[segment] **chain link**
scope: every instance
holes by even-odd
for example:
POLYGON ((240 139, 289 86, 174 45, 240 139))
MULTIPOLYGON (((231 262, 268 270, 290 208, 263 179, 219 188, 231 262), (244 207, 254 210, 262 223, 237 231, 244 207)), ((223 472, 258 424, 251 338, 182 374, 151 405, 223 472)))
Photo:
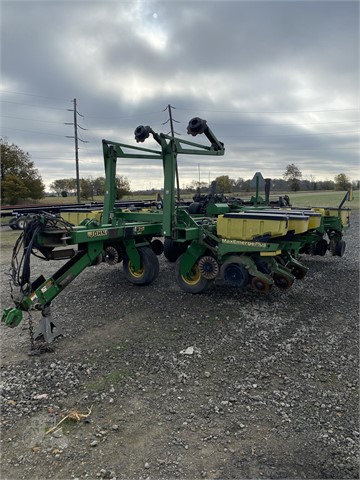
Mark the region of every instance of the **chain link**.
POLYGON ((29 333, 31 349, 31 351, 34 351, 35 349, 34 330, 33 321, 30 311, 28 311, 28 317, 29 333))

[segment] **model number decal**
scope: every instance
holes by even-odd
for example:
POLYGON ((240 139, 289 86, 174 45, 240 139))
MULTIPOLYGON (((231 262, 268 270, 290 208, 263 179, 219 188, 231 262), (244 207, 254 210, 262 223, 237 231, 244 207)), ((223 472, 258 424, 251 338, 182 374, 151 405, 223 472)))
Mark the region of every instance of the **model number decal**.
POLYGON ((235 240, 223 240, 222 243, 225 244, 230 244, 241 245, 245 246, 263 248, 267 248, 267 245, 259 242, 250 242, 235 240))
POLYGON ((87 236, 90 238, 106 236, 107 234, 107 230, 94 230, 96 231, 91 231, 87 232, 87 236))

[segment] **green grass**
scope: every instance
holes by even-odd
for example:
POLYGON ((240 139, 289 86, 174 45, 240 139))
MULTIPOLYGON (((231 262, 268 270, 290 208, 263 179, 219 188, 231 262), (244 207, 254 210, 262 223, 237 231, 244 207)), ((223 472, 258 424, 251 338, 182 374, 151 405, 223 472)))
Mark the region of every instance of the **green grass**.
MULTIPOLYGON (((302 192, 290 193, 288 194, 290 198, 292 205, 301 207, 310 206, 325 206, 338 207, 344 197, 345 193, 343 192, 336 192, 326 191, 324 192, 302 192)), ((359 191, 354 192, 354 199, 350 202, 346 201, 342 207, 350 208, 354 210, 359 210, 359 191)))
POLYGON ((1 230, 0 235, 0 244, 1 248, 7 248, 12 247, 14 246, 17 239, 21 233, 21 231, 17 230, 7 230, 3 232, 1 230))
MULTIPOLYGON (((345 192, 330 191, 302 191, 298 192, 272 192, 270 196, 274 199, 278 198, 278 196, 287 194, 290 198, 293 204, 306 206, 313 205, 320 206, 324 205, 329 206, 338 206, 345 194, 345 192)), ((32 203, 36 204, 49 205, 57 205, 77 203, 77 199, 76 196, 70 196, 68 197, 47 197, 32 203)), ((140 201, 138 200, 152 201, 156 201, 156 193, 148 194, 133 193, 133 194, 125 196, 121 199, 127 201, 140 201)), ((245 199, 249 199, 255 192, 248 192, 246 193, 240 192, 225 195, 239 197, 245 199)), ((345 202, 347 206, 357 205, 358 209, 359 201, 359 191, 354 191, 354 200, 351 202, 345 202)), ((89 203, 90 201, 99 202, 103 202, 104 198, 103 196, 94 196, 93 199, 84 200, 80 203, 89 203)), ((194 193, 185 193, 180 196, 185 200, 191 201, 194 193)), ((263 192, 260 192, 260 196, 264 196, 263 192)))

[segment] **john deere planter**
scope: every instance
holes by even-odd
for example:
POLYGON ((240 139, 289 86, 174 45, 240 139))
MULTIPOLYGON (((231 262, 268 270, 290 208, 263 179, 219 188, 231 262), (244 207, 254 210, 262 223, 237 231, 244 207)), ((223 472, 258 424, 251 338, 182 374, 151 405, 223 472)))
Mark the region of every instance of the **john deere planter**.
POLYGON ((52 321, 46 320, 52 300, 68 286, 85 268, 104 262, 115 268, 122 262, 125 275, 129 282, 139 286, 151 284, 159 274, 159 264, 157 256, 163 252, 163 245, 160 239, 165 238, 165 254, 175 265, 175 278, 180 288, 186 292, 197 294, 205 291, 219 278, 232 287, 250 287, 260 293, 268 293, 274 286, 284 290, 290 288, 294 281, 305 276, 307 268, 299 262, 299 252, 331 250, 332 254, 343 255, 342 230, 345 222, 341 212, 334 215, 327 209, 291 210, 287 201, 285 209, 270 209, 268 204, 259 202, 257 198, 251 205, 219 203, 209 205, 208 213, 175 203, 175 178, 178 155, 223 156, 226 149, 210 129, 205 120, 196 117, 189 121, 187 131, 191 136, 204 135, 210 144, 204 145, 154 132, 150 126, 140 126, 135 129, 135 141, 142 143, 151 135, 159 147, 152 149, 106 140, 102 141, 106 181, 103 212, 83 220, 77 227, 51 214, 34 214, 15 244, 11 267, 12 282, 18 293, 13 295, 15 307, 3 310, 2 321, 12 328, 21 322, 24 311, 41 310, 45 319, 39 331, 48 341, 52 340, 52 321), (139 158, 162 162, 164 176, 163 207, 134 212, 115 206, 115 182, 117 161, 124 158, 131 159, 136 162, 139 158), (32 254, 47 261, 67 259, 66 263, 49 278, 32 278, 30 264, 32 254), (326 232, 330 242, 321 243, 326 232))

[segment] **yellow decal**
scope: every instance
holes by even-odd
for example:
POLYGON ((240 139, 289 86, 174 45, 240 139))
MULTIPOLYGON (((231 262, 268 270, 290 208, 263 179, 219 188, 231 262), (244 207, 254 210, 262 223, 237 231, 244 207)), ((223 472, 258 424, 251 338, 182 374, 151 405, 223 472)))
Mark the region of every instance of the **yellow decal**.
POLYGON ((283 252, 280 250, 276 250, 278 251, 268 252, 260 252, 260 256, 274 256, 279 255, 283 252))
POLYGON ((135 226, 133 230, 135 234, 137 234, 142 233, 145 229, 145 227, 143 226, 135 226))
POLYGON ((257 242, 241 241, 237 240, 233 240, 227 239, 229 240, 223 240, 222 243, 225 244, 232 244, 245 246, 252 247, 263 248, 267 248, 267 245, 264 243, 257 242))
POLYGON ((87 236, 90 238, 106 236, 107 234, 107 230, 93 230, 95 231, 91 231, 87 232, 87 236))

